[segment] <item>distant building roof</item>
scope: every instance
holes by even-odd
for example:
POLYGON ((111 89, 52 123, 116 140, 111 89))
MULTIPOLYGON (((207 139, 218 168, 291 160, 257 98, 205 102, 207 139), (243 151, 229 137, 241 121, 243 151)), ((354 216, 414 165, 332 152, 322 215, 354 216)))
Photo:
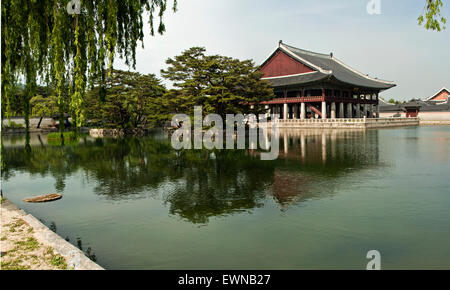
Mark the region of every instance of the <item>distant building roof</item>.
POLYGON ((299 74, 264 78, 272 83, 273 86, 285 86, 314 82, 324 80, 330 80, 334 79, 340 82, 358 87, 385 90, 396 86, 393 82, 386 81, 370 77, 357 71, 336 58, 331 54, 324 54, 316 53, 296 48, 292 46, 280 42, 279 46, 275 52, 263 63, 262 67, 280 50, 297 61, 313 69, 313 71, 299 74))
POLYGON ((449 103, 440 104, 436 104, 435 102, 423 101, 419 101, 421 100, 417 101, 421 106, 420 111, 427 112, 450 112, 450 106, 447 104, 449 103))
POLYGON ((379 108, 380 112, 398 112, 403 111, 401 105, 395 104, 386 103, 382 102, 379 102, 379 108))
POLYGON ((412 100, 408 102, 401 105, 402 108, 414 107, 421 108, 423 106, 423 102, 419 100, 412 100))
POLYGON ((450 94, 450 90, 449 90, 445 87, 443 87, 443 88, 433 95, 424 100, 427 101, 441 101, 443 102, 448 100, 450 94))
POLYGON ((410 107, 418 107, 421 112, 449 112, 450 114, 450 106, 447 104, 437 104, 433 102, 424 101, 418 100, 412 100, 408 102, 403 104, 396 105, 392 104, 388 104, 380 102, 379 105, 380 112, 397 112, 404 111, 405 108, 410 107))

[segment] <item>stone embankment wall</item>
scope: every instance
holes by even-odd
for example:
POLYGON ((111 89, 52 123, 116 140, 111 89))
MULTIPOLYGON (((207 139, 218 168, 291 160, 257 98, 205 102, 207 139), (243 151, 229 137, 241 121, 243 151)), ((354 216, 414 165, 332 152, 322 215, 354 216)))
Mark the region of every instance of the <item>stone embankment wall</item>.
MULTIPOLYGON (((41 127, 42 128, 52 127, 54 124, 54 120, 51 118, 46 117, 42 120, 40 128, 41 127)), ((21 124, 24 128, 25 126, 25 121, 23 117, 11 117, 10 121, 13 122, 17 123, 15 124, 21 124)), ((30 118, 30 128, 36 128, 39 122, 40 118, 30 118)), ((4 119, 3 121, 3 125, 6 126, 8 125, 8 119, 4 119)))
POLYGON ((103 270, 103 268, 84 255, 83 251, 68 242, 47 227, 36 218, 30 214, 28 214, 7 199, 2 201, 1 206, 2 215, 6 215, 19 218, 31 226, 34 237, 41 243, 46 246, 51 248, 66 259, 69 269, 80 270, 103 270))
POLYGON ((118 129, 90 129, 89 133, 91 137, 97 138, 108 137, 120 137, 125 135, 125 134, 124 130, 118 129))
POLYGON ((90 129, 89 132, 90 136, 94 138, 111 137, 117 138, 118 137, 122 137, 126 135, 129 136, 143 136, 152 131, 150 130, 152 129, 133 128, 129 128, 131 129, 90 129))

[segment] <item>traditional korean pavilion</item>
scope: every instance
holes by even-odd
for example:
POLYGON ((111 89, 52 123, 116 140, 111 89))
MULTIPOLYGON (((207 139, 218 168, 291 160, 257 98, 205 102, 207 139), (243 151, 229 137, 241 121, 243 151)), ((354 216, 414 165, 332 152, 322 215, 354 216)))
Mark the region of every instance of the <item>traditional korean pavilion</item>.
POLYGON ((278 114, 280 119, 337 118, 374 118, 379 117, 378 98, 379 93, 395 86, 394 83, 370 77, 355 70, 336 58, 333 54, 320 54, 292 47, 280 41, 278 47, 262 65, 260 70, 263 74, 263 79, 270 82, 277 98, 263 103, 272 114, 278 114))

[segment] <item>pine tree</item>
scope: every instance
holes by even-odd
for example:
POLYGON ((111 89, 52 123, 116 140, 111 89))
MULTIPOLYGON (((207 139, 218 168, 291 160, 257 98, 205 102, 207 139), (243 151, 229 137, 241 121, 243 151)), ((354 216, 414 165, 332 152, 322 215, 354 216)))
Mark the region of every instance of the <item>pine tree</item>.
POLYGON ((262 74, 250 59, 242 61, 229 57, 217 55, 205 55, 205 48, 199 47, 194 47, 184 51, 181 55, 169 59, 165 62, 170 66, 165 70, 161 71, 163 77, 171 81, 177 89, 171 90, 166 96, 169 100, 173 112, 182 113, 193 113, 193 106, 202 106, 204 114, 217 113, 223 118, 228 114, 237 114, 262 113, 266 110, 260 103, 273 97, 273 91, 268 82, 261 80, 262 74))
POLYGON ((99 84, 86 94, 86 118, 91 121, 91 125, 95 126, 126 129, 133 128, 144 128, 152 125, 159 124, 161 110, 160 101, 167 90, 153 74, 145 75, 133 72, 114 70, 106 77, 103 86, 99 84), (105 89, 105 95, 101 96, 103 88, 105 89))

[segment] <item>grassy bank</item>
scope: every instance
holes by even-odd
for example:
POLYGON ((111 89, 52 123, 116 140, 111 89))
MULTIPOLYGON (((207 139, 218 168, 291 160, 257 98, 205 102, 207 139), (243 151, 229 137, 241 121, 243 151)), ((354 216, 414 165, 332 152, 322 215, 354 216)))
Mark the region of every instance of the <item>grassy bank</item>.
POLYGON ((56 254, 52 248, 44 245, 37 240, 33 235, 33 228, 21 218, 15 217, 5 211, 2 210, 1 223, 2 235, 0 239, 1 243, 1 256, 0 270, 63 270, 68 268, 66 260, 63 256, 56 254))

